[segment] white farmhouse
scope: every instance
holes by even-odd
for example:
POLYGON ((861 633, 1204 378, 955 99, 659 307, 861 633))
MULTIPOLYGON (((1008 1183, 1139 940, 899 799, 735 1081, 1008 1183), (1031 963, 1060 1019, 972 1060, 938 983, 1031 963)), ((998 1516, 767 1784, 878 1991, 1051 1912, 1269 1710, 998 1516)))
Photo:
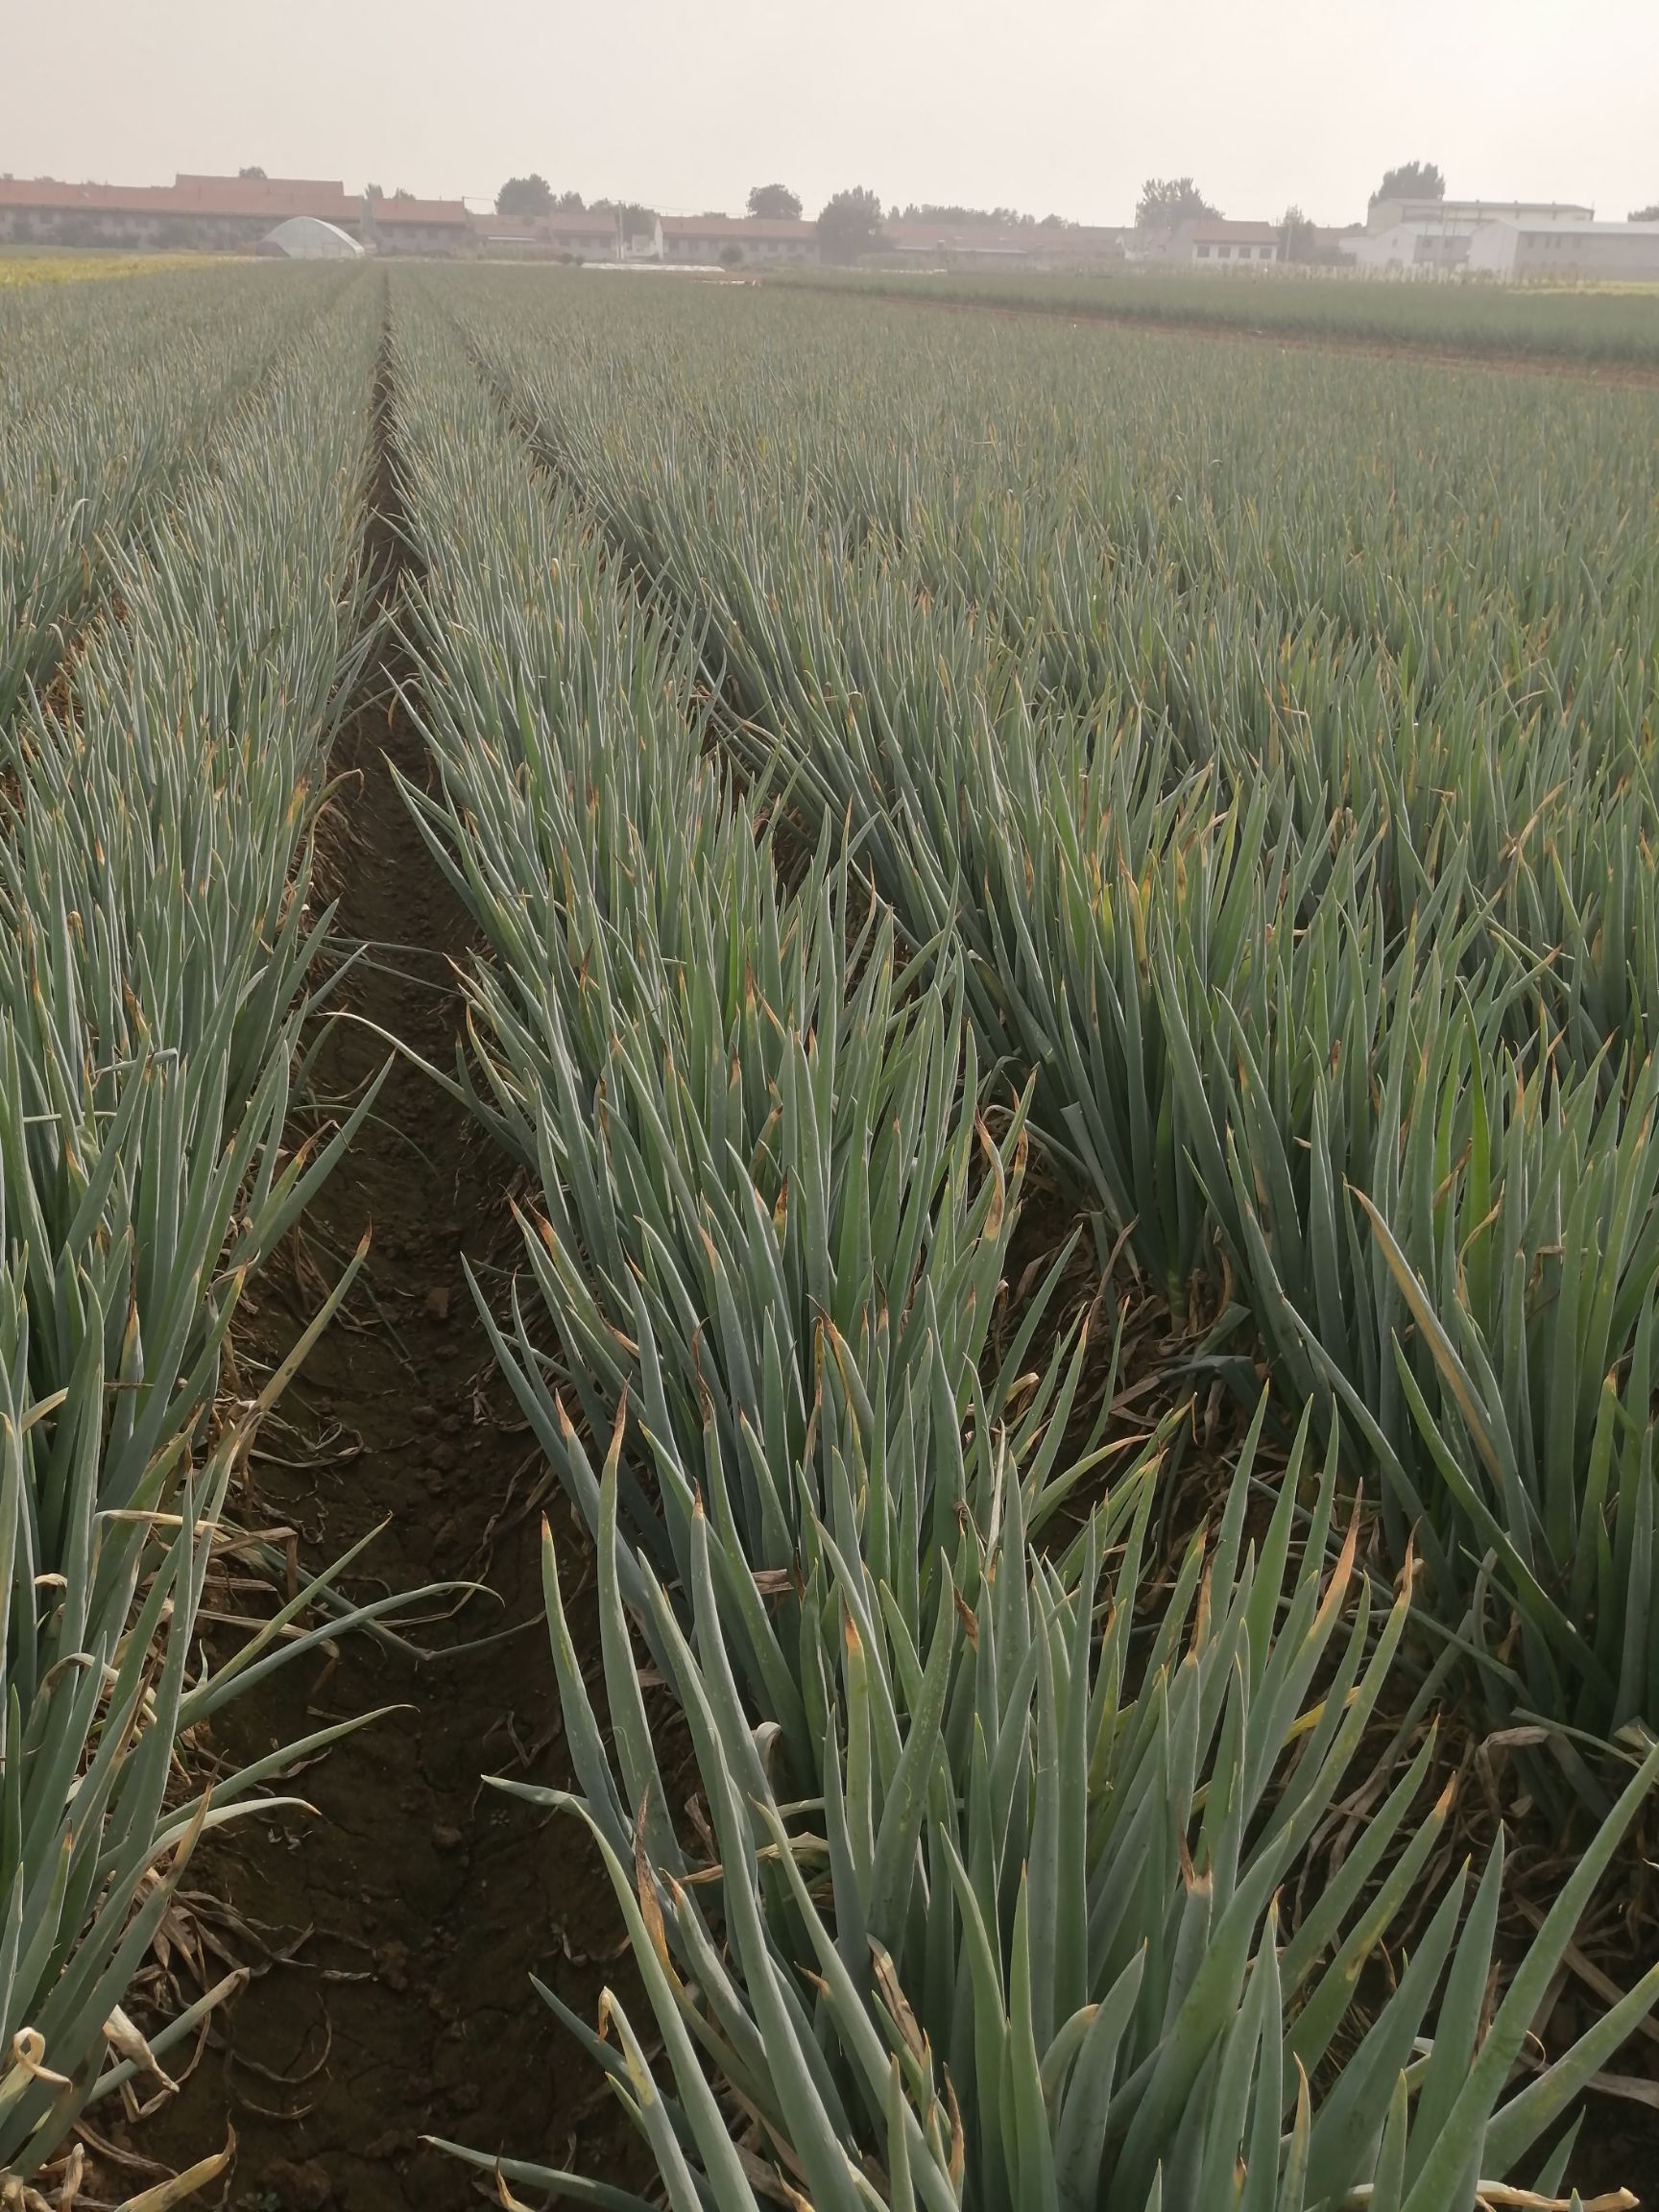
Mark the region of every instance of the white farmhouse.
POLYGON ((1406 218, 1378 232, 1370 230, 1342 241, 1343 250, 1358 267, 1372 273, 1428 269, 1438 270, 1460 268, 1467 262, 1470 245, 1478 227, 1472 218, 1456 215, 1406 218))
POLYGON ((1169 261, 1207 270, 1230 271, 1271 264, 1280 259, 1281 235, 1272 224, 1205 218, 1185 220, 1173 232, 1162 257, 1169 261))

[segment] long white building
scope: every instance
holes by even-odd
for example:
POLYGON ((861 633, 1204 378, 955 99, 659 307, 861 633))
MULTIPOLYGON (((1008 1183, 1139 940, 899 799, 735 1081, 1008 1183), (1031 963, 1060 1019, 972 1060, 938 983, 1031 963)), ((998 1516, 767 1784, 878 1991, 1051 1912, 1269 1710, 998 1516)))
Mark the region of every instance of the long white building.
POLYGON ((1373 199, 1360 235, 1343 240, 1343 252, 1358 267, 1378 275, 1431 275, 1447 270, 1477 270, 1492 276, 1540 276, 1555 272, 1570 278, 1645 276, 1650 266, 1650 249, 1636 235, 1648 226, 1596 223, 1594 208, 1553 199, 1373 199))
POLYGON ((1470 241, 1467 263, 1469 270, 1509 279, 1559 278, 1563 281, 1659 281, 1659 223, 1573 222, 1528 221, 1482 225, 1470 241))
POLYGON ((1573 232, 1627 228, 1595 225, 1593 208, 1579 204, 1388 198, 1373 198, 1369 205, 1365 232, 1343 241, 1343 251, 1360 269, 1375 273, 1448 272, 1483 265, 1474 257, 1475 242, 1491 230, 1546 228, 1573 232))
POLYGON ((1373 196, 1367 207, 1366 232, 1381 233, 1404 222, 1436 221, 1476 227, 1494 222, 1522 222, 1536 219, 1587 222, 1594 219, 1594 207, 1573 203, 1434 199, 1392 196, 1385 199, 1373 196))

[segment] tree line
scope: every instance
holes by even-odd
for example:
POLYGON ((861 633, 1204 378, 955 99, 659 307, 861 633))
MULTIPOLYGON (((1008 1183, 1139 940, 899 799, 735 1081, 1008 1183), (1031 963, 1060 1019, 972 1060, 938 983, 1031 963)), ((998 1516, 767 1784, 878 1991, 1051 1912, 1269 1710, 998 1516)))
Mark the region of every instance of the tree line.
MULTIPOLYGON (((816 217, 816 225, 823 250, 833 258, 854 259, 878 244, 883 209, 878 196, 863 187, 834 194, 816 217)), ((510 178, 496 196, 495 211, 502 216, 528 218, 556 212, 614 214, 620 204, 611 201, 588 202, 574 189, 557 193, 541 174, 510 178)), ((803 217, 803 203, 799 196, 780 181, 754 186, 748 195, 746 212, 751 219, 797 222, 803 217)), ((645 209, 622 204, 626 228, 632 235, 636 227, 631 217, 650 217, 645 209)))
MULTIPOLYGON (((509 179, 496 195, 495 211, 504 216, 529 217, 557 212, 581 213, 609 213, 627 204, 605 199, 588 203, 579 190, 556 191, 539 172, 509 179)), ((752 187, 748 197, 747 214, 756 219, 799 220, 803 211, 800 198, 780 182, 752 187)))
MULTIPOLYGON (((850 262, 880 247, 883 221, 929 222, 1032 229, 1074 228, 1057 214, 1039 218, 1008 206, 984 209, 943 204, 893 204, 885 213, 878 194, 862 185, 832 194, 815 219, 820 245, 827 258, 850 262)), ((555 192, 543 177, 534 174, 509 179, 496 198, 497 213, 526 217, 560 211, 621 214, 630 235, 650 220, 649 210, 606 200, 588 204, 577 191, 555 192)), ((1221 219, 1221 210, 1206 197, 1190 175, 1171 179, 1148 178, 1136 204, 1135 227, 1147 231, 1171 231, 1187 221, 1221 219)), ((1414 158, 1386 169, 1372 200, 1443 200, 1447 189, 1440 166, 1414 158)), ((751 219, 800 222, 804 211, 801 197, 780 181, 752 187, 745 209, 751 219)), ((1314 259, 1320 251, 1318 227, 1293 203, 1277 224, 1286 259, 1314 259)), ((1630 212, 1630 221, 1659 221, 1658 204, 1630 212)))

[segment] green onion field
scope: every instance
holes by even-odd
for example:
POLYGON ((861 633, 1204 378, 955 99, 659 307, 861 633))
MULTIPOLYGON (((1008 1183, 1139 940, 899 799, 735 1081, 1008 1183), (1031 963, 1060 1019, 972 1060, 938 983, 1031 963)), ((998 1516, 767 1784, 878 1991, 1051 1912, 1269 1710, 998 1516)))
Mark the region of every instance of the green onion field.
POLYGON ((1273 348, 1169 301, 1009 316, 1020 288, 951 280, 952 314, 926 315, 899 284, 715 284, 518 268, 245 265, 0 292, 0 2201, 17 2207, 589 2205, 697 2212, 1453 2212, 1659 2200, 1659 354, 1647 301, 1467 300, 1340 286, 1190 287, 1295 336, 1273 348))

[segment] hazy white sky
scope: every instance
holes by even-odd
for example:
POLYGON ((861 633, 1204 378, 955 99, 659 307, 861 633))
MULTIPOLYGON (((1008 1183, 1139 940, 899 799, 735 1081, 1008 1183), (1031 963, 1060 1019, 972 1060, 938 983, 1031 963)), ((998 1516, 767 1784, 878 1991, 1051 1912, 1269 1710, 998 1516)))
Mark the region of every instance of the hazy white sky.
POLYGON ((0 170, 121 182, 167 181, 176 170, 227 171, 242 166, 486 200, 512 172, 539 169, 559 188, 632 196, 669 211, 738 210, 751 183, 781 178, 815 210, 832 189, 863 182, 892 201, 998 203, 1100 222, 1128 221, 1143 178, 1190 172, 1229 216, 1274 218, 1293 200, 1319 221, 1357 219, 1386 164, 1412 156, 1439 161, 1454 195, 1583 199, 1610 217, 1659 199, 1659 0, 828 0, 817 9, 743 0, 298 0, 255 9, 239 0, 0 0, 0 170))

